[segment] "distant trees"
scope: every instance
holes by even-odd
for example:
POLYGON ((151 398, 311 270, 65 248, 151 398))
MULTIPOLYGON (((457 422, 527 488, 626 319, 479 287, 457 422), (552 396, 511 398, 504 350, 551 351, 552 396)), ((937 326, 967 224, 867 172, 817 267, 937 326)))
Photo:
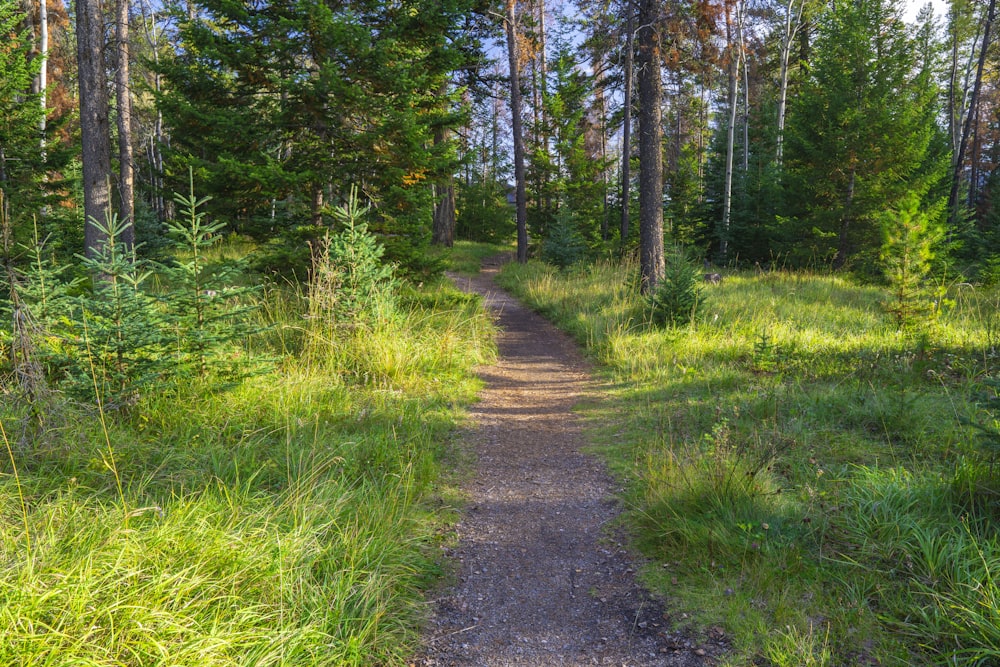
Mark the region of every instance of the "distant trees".
POLYGON ((216 0, 200 0, 192 17, 177 15, 179 51, 159 66, 165 84, 157 99, 172 136, 164 167, 168 178, 184 165, 193 165, 198 179, 214 198, 215 212, 233 221, 236 230, 264 237, 322 221, 327 205, 338 200, 354 183, 375 204, 372 230, 383 235, 391 258, 419 271, 430 236, 434 201, 432 187, 458 168, 443 128, 455 123, 451 75, 466 58, 460 26, 470 7, 461 0, 410 0, 402 3, 364 2, 281 1, 251 6, 216 0))
POLYGON ((430 242, 448 245, 457 233, 495 239, 517 229, 521 259, 552 235, 578 235, 590 256, 609 250, 638 251, 644 286, 657 282, 665 242, 694 247, 706 259, 744 263, 819 264, 879 272, 883 213, 915 193, 922 213, 936 211, 939 198, 949 199, 945 222, 950 254, 936 251, 936 261, 960 259, 972 271, 1000 252, 1000 123, 1000 86, 995 3, 951 0, 946 23, 907 25, 897 0, 732 0, 580 2, 572 19, 542 0, 505 2, 502 14, 475 0, 280 0, 249 4, 215 0, 188 0, 160 5, 119 0, 102 14, 92 0, 76 0, 76 58, 67 57, 60 3, 45 4, 58 26, 51 47, 45 46, 45 12, 20 17, 7 29, 33 80, 4 76, 5 109, 33 99, 37 114, 17 126, 27 142, 15 159, 15 130, 0 127, 0 174, 6 190, 28 183, 16 196, 31 211, 50 203, 41 227, 68 238, 86 229, 88 249, 101 242, 100 231, 83 221, 116 215, 154 235, 171 209, 170 191, 185 187, 188 166, 210 201, 211 213, 236 232, 255 236, 273 252, 273 268, 308 261, 308 246, 352 184, 372 207, 371 230, 385 242, 388 258, 419 274, 435 268, 425 251, 430 242), (75 136, 74 99, 64 82, 79 79, 79 141, 68 161, 57 145, 75 136), (507 42, 507 53, 491 60, 479 44, 507 42), (49 47, 52 76, 41 75, 39 53, 49 47))
POLYGON ((4 46, 0 48, 0 187, 9 202, 11 198, 29 205, 37 202, 37 196, 31 192, 37 187, 37 179, 42 157, 40 126, 43 113, 39 103, 39 94, 31 94, 32 83, 40 69, 41 59, 31 57, 33 46, 30 30, 25 29, 23 22, 25 17, 17 11, 16 3, 0 1, 0 35, 6 35, 4 46))
POLYGON ((791 254, 806 249, 842 268, 855 254, 867 255, 869 266, 880 246, 882 235, 880 224, 884 211, 898 207, 903 198, 916 194, 925 208, 942 195, 938 186, 945 175, 943 136, 936 124, 938 89, 928 68, 921 68, 915 40, 901 18, 901 6, 892 0, 837 0, 818 19, 814 57, 801 91, 792 106, 786 153, 789 185, 796 193, 791 228, 801 247, 785 246, 791 254))

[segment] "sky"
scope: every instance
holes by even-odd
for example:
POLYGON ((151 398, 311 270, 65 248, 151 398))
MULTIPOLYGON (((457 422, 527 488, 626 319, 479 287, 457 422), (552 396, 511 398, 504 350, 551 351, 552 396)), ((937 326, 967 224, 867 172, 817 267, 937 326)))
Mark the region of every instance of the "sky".
MULTIPOLYGON (((928 0, 907 0, 906 21, 913 22, 922 7, 927 4, 928 0)), ((941 20, 945 17, 947 9, 947 3, 943 0, 930 0, 933 7, 935 18, 941 20)))

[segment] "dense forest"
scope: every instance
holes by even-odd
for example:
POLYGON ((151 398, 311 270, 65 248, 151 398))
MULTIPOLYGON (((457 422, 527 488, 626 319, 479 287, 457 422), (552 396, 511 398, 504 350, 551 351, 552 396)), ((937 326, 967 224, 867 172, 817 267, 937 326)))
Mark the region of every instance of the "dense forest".
POLYGON ((173 192, 187 192, 189 171, 208 215, 261 244, 260 269, 301 272, 309 260, 308 245, 353 187, 372 208, 371 229, 408 276, 435 272, 427 244, 512 238, 514 224, 524 225, 519 243, 566 260, 640 248, 645 273, 654 283, 659 274, 660 235, 719 265, 845 268, 876 280, 885 271, 880 257, 896 211, 915 205, 938 271, 989 281, 998 247, 995 235, 994 7, 989 3, 953 2, 943 18, 926 8, 911 25, 900 2, 749 2, 512 4, 502 7, 460 0, 428 3, 150 4, 4 5, 3 109, 0 169, 8 220, 7 266, 24 263, 14 248, 37 231, 54 252, 68 257, 104 243, 99 227, 114 214, 123 223, 125 240, 151 252, 162 243, 163 222, 174 217, 173 192))
POLYGON ((996 664, 1000 651, 1000 485, 995 468, 1000 447, 1000 66, 996 0, 950 0, 941 16, 926 7, 911 20, 900 0, 565 0, 353 0, 74 0, 0 0, 0 563, 0 665, 409 665, 455 508, 456 428, 480 386, 473 369, 495 358, 494 325, 480 301, 441 277, 503 252, 517 258, 500 272, 501 284, 573 334, 614 385, 588 413, 622 489, 629 531, 652 565, 643 582, 671 600, 671 622, 729 648, 729 665, 996 664))

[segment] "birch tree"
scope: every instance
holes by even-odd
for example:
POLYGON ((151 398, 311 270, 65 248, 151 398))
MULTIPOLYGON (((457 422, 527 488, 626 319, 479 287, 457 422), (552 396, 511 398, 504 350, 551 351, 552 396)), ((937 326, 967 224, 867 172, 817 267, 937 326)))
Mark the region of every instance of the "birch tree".
POLYGON ((780 36, 779 69, 779 85, 776 118, 776 162, 780 169, 783 158, 784 138, 788 90, 792 47, 799 31, 803 25, 803 19, 806 0, 785 0, 783 5, 782 22, 782 28, 780 36))

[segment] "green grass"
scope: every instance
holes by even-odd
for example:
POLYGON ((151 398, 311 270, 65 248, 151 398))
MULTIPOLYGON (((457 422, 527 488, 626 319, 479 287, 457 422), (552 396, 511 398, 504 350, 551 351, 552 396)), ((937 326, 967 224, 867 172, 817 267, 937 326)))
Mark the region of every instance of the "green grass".
POLYGON ((734 273, 707 290, 709 302, 694 324, 665 329, 651 326, 644 302, 635 294, 635 268, 604 264, 561 272, 537 263, 504 268, 502 282, 577 338, 605 370, 609 381, 608 399, 587 408, 596 442, 626 484, 627 520, 641 549, 653 559, 645 579, 666 596, 674 617, 699 630, 722 624, 735 646, 729 664, 814 665, 856 664, 870 659, 882 664, 993 664, 1000 652, 1000 544, 996 538, 1000 511, 1000 480, 963 419, 990 421, 969 399, 997 369, 997 292, 958 284, 951 288, 937 317, 917 331, 899 332, 883 306, 887 292, 833 275, 783 273, 734 273))
POLYGON ((191 665, 402 665, 413 649, 424 613, 423 595, 438 573, 435 544, 450 509, 445 471, 455 467, 451 433, 478 387, 470 369, 492 356, 492 326, 478 302, 441 283, 404 292, 397 317, 362 327, 343 329, 331 340, 305 319, 302 290, 272 286, 265 291, 259 317, 269 328, 242 352, 271 360, 270 369, 224 392, 212 383, 195 381, 149 393, 126 415, 99 416, 54 397, 39 428, 13 400, 0 403, 0 419, 8 446, 0 474, 0 665, 191 665))
POLYGON ((453 247, 449 249, 435 249, 446 262, 447 270, 467 274, 475 274, 479 272, 482 260, 504 253, 515 252, 512 244, 498 244, 464 241, 456 241, 453 247))

